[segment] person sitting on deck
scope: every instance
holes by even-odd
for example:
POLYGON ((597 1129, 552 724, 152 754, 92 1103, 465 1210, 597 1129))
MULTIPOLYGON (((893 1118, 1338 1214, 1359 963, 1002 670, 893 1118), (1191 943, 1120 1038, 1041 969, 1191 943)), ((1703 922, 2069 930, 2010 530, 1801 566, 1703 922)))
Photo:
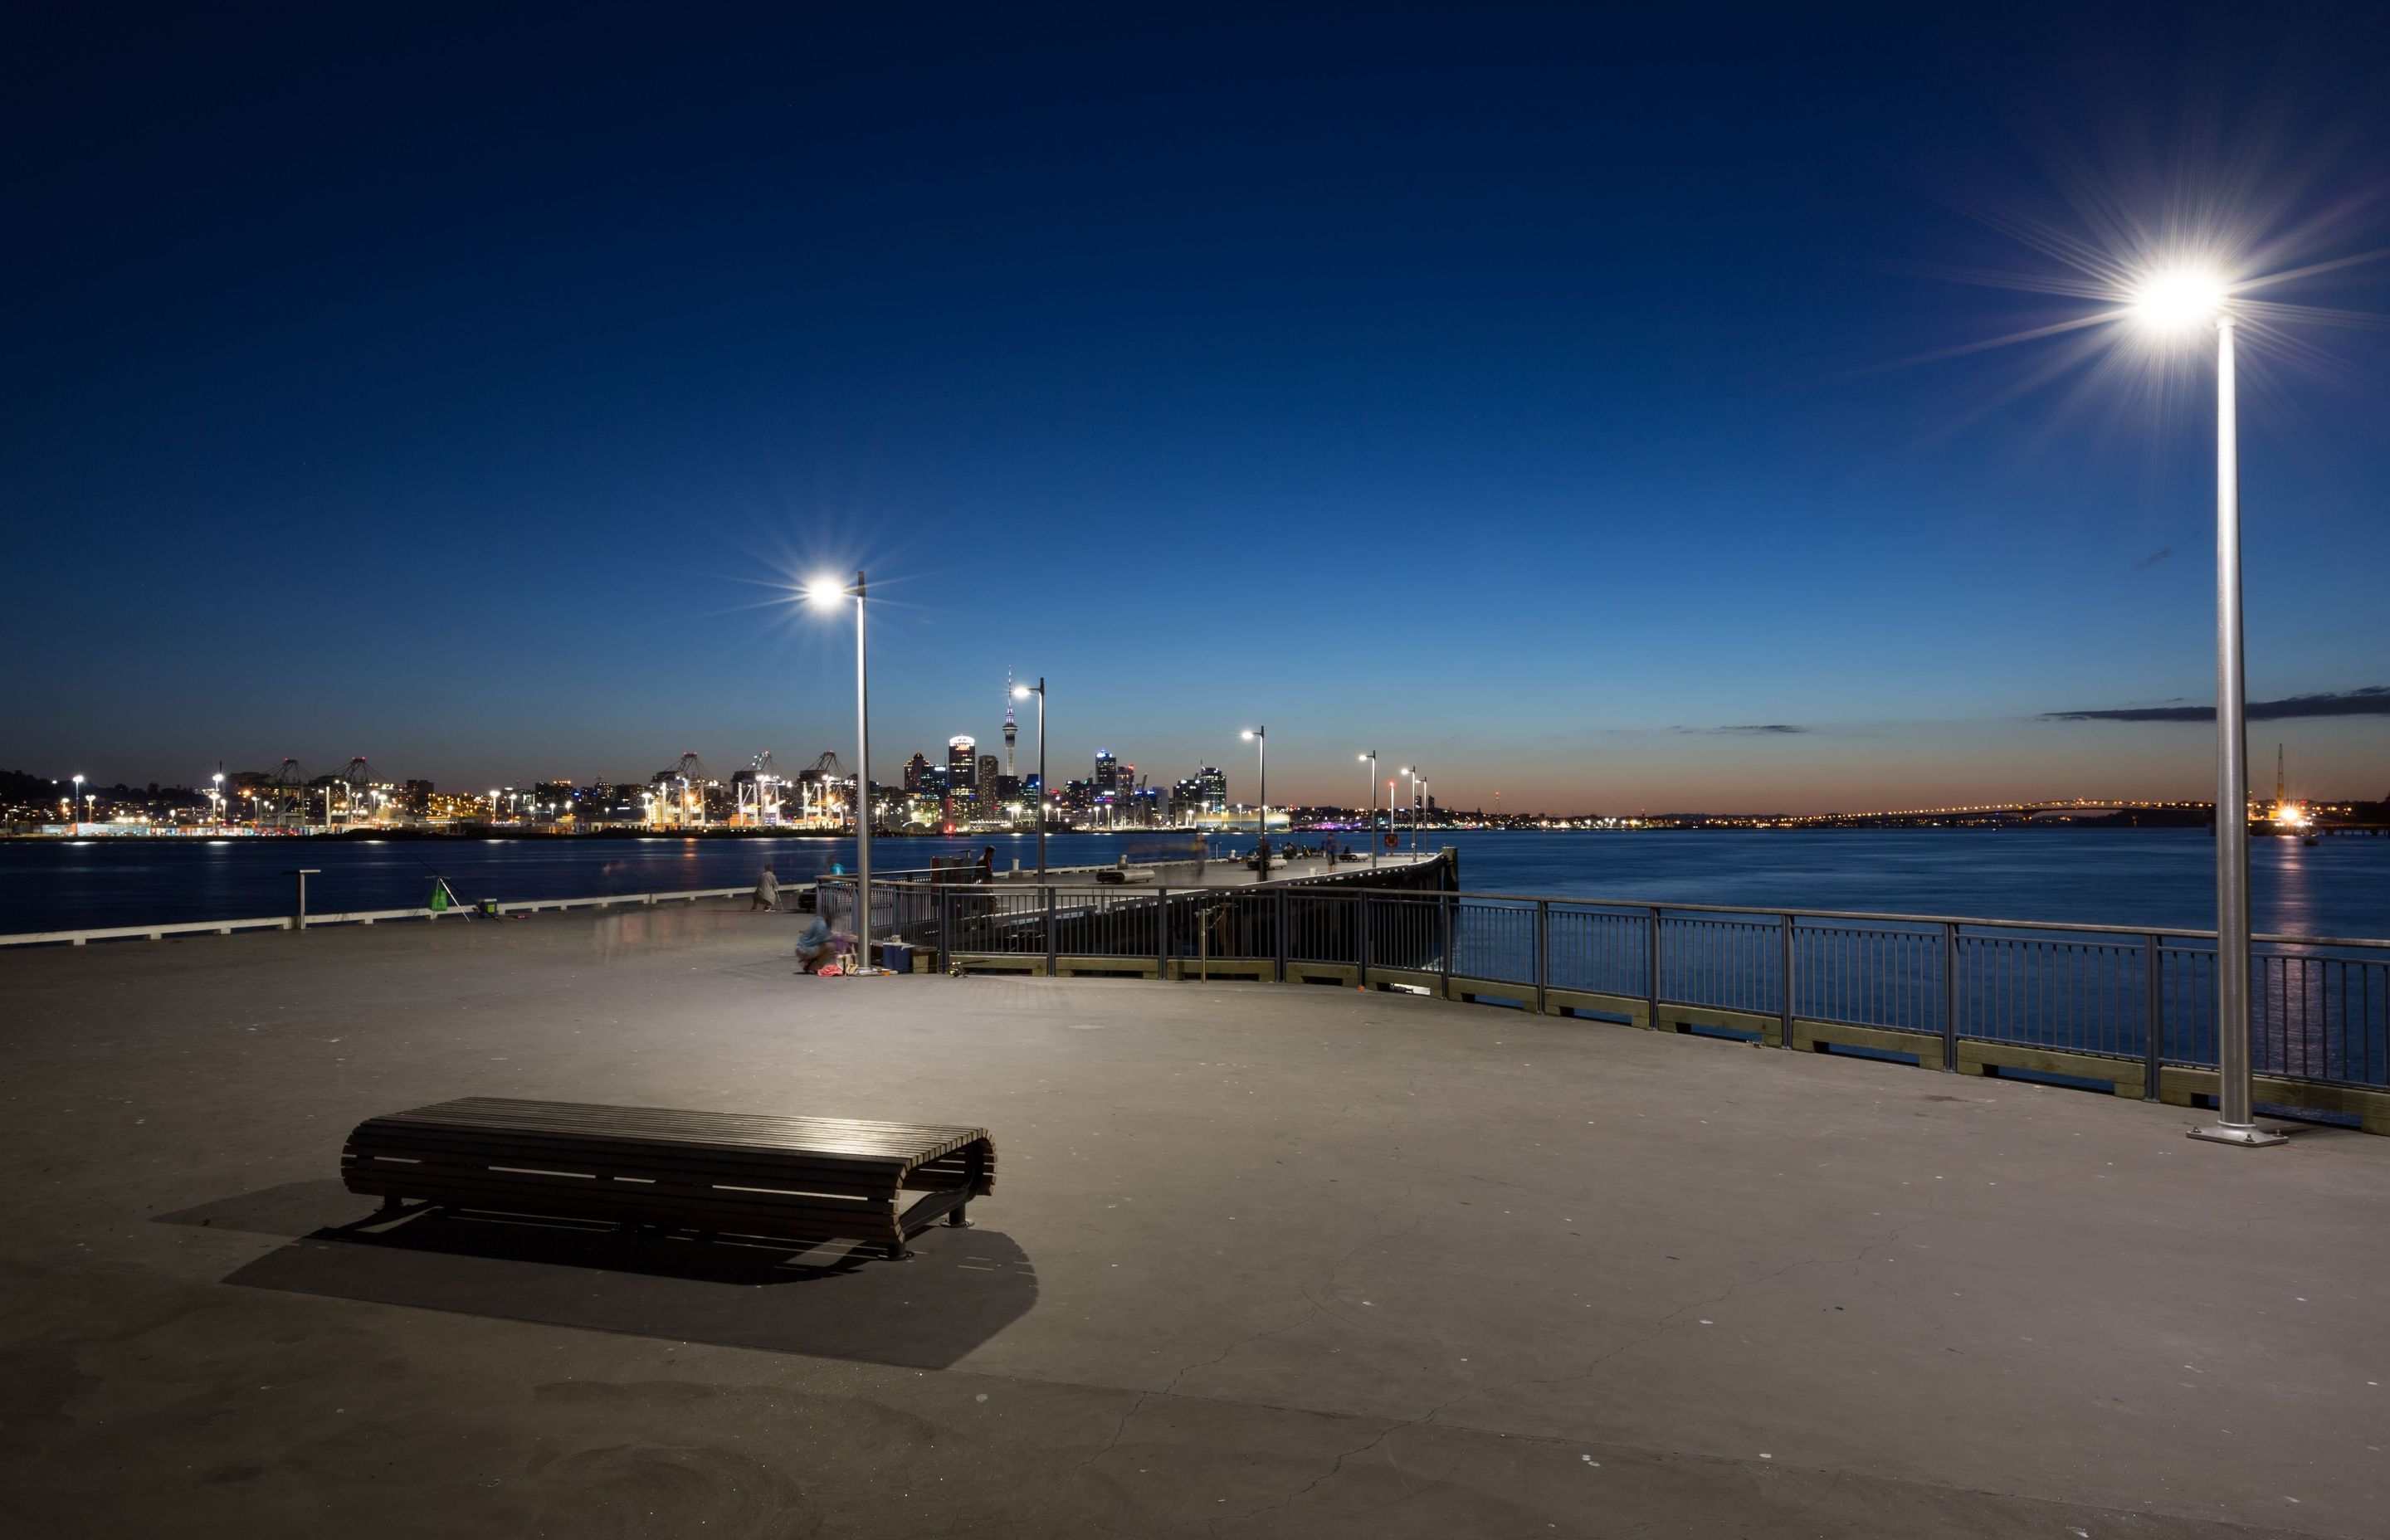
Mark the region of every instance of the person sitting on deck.
POLYGON ((834 935, 826 918, 817 911, 810 917, 799 934, 796 944, 796 955, 805 973, 816 973, 834 959, 834 935))

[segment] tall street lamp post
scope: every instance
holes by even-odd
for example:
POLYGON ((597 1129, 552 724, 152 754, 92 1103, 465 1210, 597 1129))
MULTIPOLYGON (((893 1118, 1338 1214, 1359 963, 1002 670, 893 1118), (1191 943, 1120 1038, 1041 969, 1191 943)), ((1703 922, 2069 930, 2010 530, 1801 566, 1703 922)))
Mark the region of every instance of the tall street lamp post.
POLYGON ((1012 692, 1015 699, 1026 699, 1034 694, 1037 702, 1037 746, 1038 777, 1036 847, 1037 869, 1041 884, 1047 876, 1047 826, 1046 705, 1047 685, 1042 674, 1035 686, 1017 685, 1012 692))
POLYGON ((1375 786, 1377 777, 1379 755, 1377 751, 1372 750, 1356 757, 1369 764, 1368 805, 1364 827, 1368 830, 1371 853, 1371 865, 1374 869, 1379 864, 1379 850, 1381 842, 1375 828, 1375 786))
POLYGON ((2253 1116, 2247 841, 2248 838, 2245 688, 2237 432, 2235 319, 2227 305, 2228 287, 2217 274, 2186 266, 2149 276, 2134 295, 2133 311, 2143 326, 2161 333, 2184 334, 2212 324, 2217 336, 2217 773, 2216 801, 2218 1084, 2217 1123, 2191 1132, 2192 1137, 2248 1147, 2284 1143, 2283 1136, 2255 1126, 2253 1116))
MULTIPOLYGON (((1257 743, 1257 777, 1259 801, 1257 806, 1257 842, 1266 839, 1266 725, 1242 731, 1240 737, 1257 743)), ((1267 874, 1265 868, 1261 874, 1265 879, 1267 874)))
POLYGON ((76 775, 71 777, 73 785, 73 792, 71 803, 71 833, 80 832, 78 821, 84 802, 81 788, 85 776, 80 775, 76 775))
POLYGON ((864 571, 858 569, 850 586, 834 578, 816 579, 806 586, 806 596, 813 603, 828 606, 851 596, 855 604, 858 748, 854 800, 857 838, 857 936, 862 972, 879 972, 871 955, 870 832, 871 819, 868 759, 867 677, 866 634, 867 591, 864 571))

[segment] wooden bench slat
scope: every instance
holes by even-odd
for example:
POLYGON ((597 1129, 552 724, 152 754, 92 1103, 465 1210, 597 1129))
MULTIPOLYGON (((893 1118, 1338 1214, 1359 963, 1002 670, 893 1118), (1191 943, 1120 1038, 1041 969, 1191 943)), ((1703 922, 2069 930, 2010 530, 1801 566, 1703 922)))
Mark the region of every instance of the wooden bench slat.
POLYGON ((375 1121, 582 1130, 612 1137, 665 1139, 685 1143, 752 1144, 869 1155, 922 1153, 927 1148, 985 1136, 985 1129, 944 1125, 878 1123, 851 1120, 619 1107, 475 1097, 417 1108, 375 1121))
POLYGON ((934 1160, 986 1137, 985 1130, 964 1128, 923 1128, 919 1139, 865 1148, 851 1142, 781 1136, 769 1138, 723 1138, 715 1129, 704 1127, 680 1134, 664 1124, 638 1124, 610 1128, 593 1120, 512 1123, 489 1117, 468 1121, 394 1116, 368 1120, 359 1132, 392 1137, 452 1136, 465 1137, 492 1133, 509 1138, 535 1136, 590 1140, 625 1149, 668 1149, 678 1151, 711 1150, 736 1156, 758 1154, 776 1159, 800 1155, 819 1163, 850 1163, 859 1167, 890 1166, 907 1167, 934 1160))
MULTIPOLYGON (((469 1138, 433 1138, 392 1134, 379 1129, 360 1132, 353 1146, 377 1155, 437 1161, 485 1161, 564 1166, 610 1174, 726 1182, 799 1181, 830 1191, 867 1193, 893 1191, 902 1174, 892 1162, 860 1166, 850 1162, 826 1163, 797 1154, 770 1158, 732 1158, 703 1149, 680 1152, 650 1147, 628 1149, 588 1139, 562 1140, 544 1136, 509 1140, 494 1129, 469 1138)), ((943 1162, 926 1162, 919 1168, 943 1173, 953 1168, 943 1162)))
MULTIPOLYGON (((372 1164, 392 1180, 418 1173, 427 1179, 436 1175, 494 1172, 518 1175, 542 1175, 562 1180, 625 1183, 681 1193, 703 1193, 714 1190, 794 1193, 853 1203, 892 1200, 899 1188, 895 1183, 859 1185, 821 1181, 801 1172, 687 1172, 658 1165, 626 1165, 601 1161, 560 1161, 533 1152, 484 1151, 466 1153, 425 1152, 397 1159, 382 1149, 358 1150, 355 1161, 372 1164)), ((939 1186, 957 1186, 957 1180, 944 1180, 939 1186)))
MULTIPOLYGON (((601 1185, 511 1179, 501 1174, 460 1174, 441 1180, 430 1200, 455 1207, 541 1215, 585 1216, 815 1238, 883 1239, 893 1230, 895 1217, 893 1204, 779 1199, 759 1194, 718 1193, 697 1197, 601 1185)), ((418 1197, 424 1189, 404 1182, 380 1186, 370 1180, 351 1188, 370 1196, 418 1197)))

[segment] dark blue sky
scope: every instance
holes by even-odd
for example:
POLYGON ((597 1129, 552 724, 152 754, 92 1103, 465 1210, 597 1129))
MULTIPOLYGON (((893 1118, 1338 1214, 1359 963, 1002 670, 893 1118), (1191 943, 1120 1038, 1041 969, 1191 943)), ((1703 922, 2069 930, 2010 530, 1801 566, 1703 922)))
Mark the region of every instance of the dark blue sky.
MULTIPOLYGON (((1269 723, 1273 800, 1360 796, 1356 749, 1424 764, 1445 802, 1575 810, 1901 805, 2002 795, 2198 794, 2212 782, 2210 730, 2196 722, 2044 722, 2040 713, 2212 699, 2212 374, 2076 368, 2028 390, 2056 343, 1912 361, 2087 310, 2051 294, 1949 281, 1953 270, 2064 271, 1996 226, 2012 214, 2073 226, 2101 206, 2154 223, 2202 198, 2300 230, 2284 263, 2390 246, 2382 6, 2212 11, 2168 6, 1934 14, 1945 7, 1607 15, 1588 6, 1208 10, 1163 22, 1120 8, 848 7, 684 16, 660 6, 20 12, 6 65, 11 340, 0 364, 0 629, 13 658, 0 764, 142 780, 350 756, 447 784, 645 776, 693 747, 714 767, 853 748, 851 633, 773 600, 788 574, 861 562, 873 571, 875 774, 960 730, 995 738, 1006 666, 1052 679, 1057 775, 1108 746, 1163 780, 1221 762, 1251 796, 1241 725, 1269 723)), ((2244 441, 2253 699, 2390 685, 2390 332, 2319 327, 2247 359, 2244 441)), ((2356 701, 2265 725, 2310 793, 2390 790, 2390 719, 2356 701)), ((2379 314, 2390 297, 2377 263, 2280 296, 2379 314)))

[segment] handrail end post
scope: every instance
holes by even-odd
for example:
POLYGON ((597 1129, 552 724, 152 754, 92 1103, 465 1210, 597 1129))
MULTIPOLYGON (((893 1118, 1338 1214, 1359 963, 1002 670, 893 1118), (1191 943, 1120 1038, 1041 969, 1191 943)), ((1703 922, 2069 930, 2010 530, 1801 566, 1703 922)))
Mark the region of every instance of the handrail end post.
POLYGON ((1955 922, 1944 921, 1941 926, 1943 1072, 1955 1074, 1959 1067, 1959 1007, 1960 995, 1957 975, 1959 929, 1955 922))

